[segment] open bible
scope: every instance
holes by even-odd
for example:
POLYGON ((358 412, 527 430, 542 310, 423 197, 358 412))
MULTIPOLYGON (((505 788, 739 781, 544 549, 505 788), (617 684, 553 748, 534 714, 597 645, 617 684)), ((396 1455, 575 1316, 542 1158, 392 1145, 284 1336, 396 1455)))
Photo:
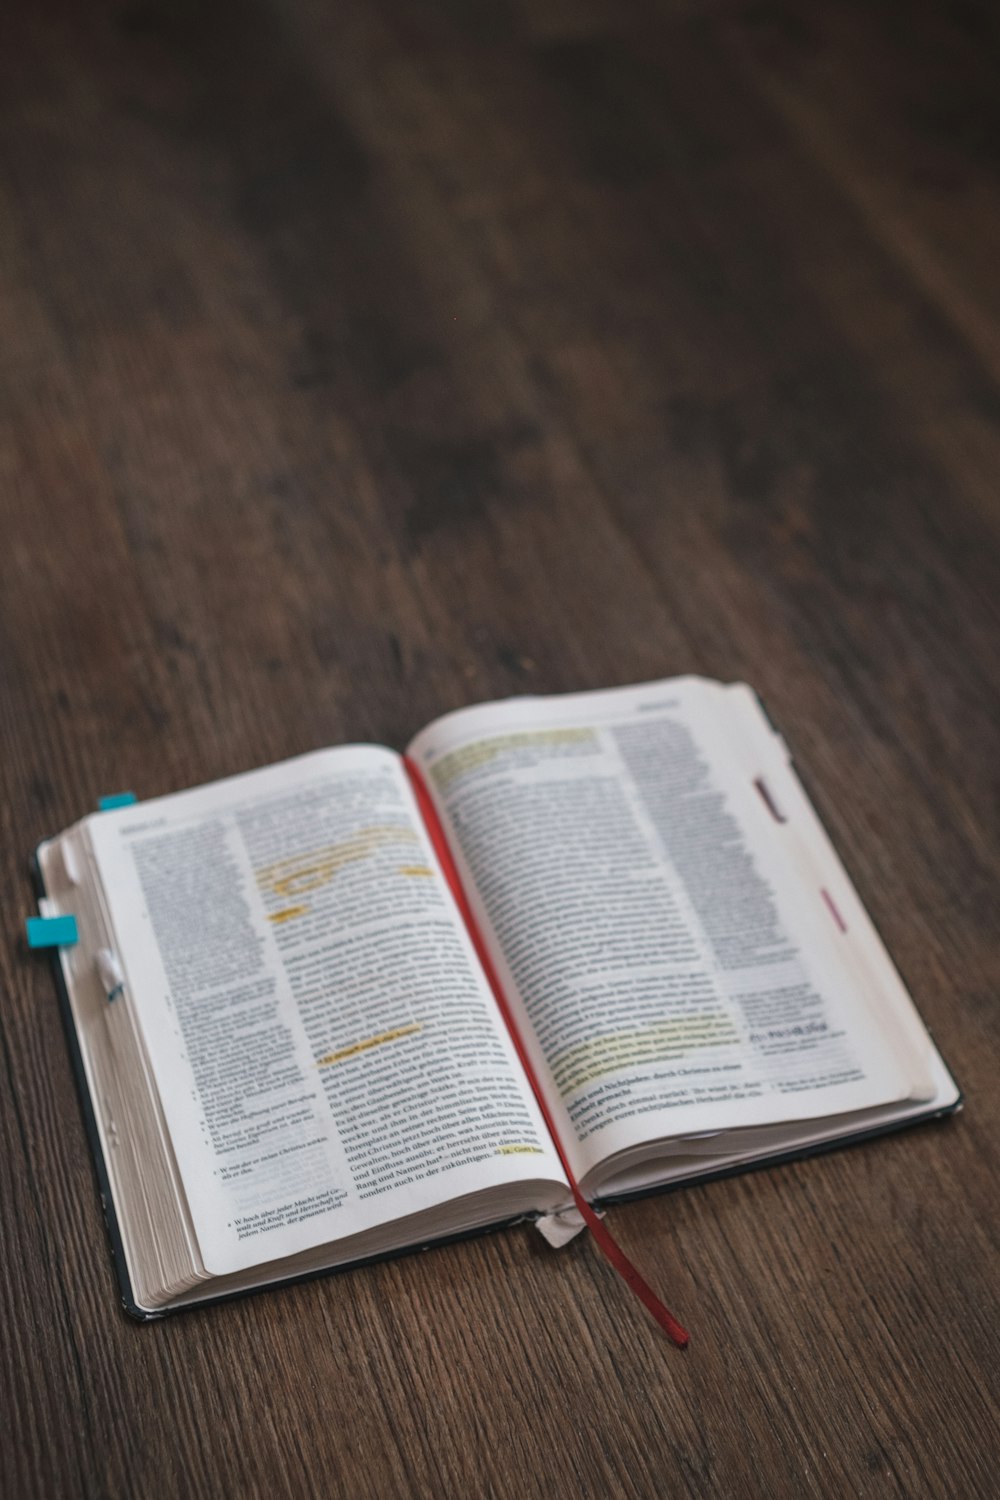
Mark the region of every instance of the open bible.
POLYGON ((404 756, 367 744, 338 748, 84 819, 36 851, 43 915, 74 914, 80 941, 58 951, 61 990, 126 1308, 142 1317, 532 1217, 556 1244, 579 1226, 578 1202, 600 1203, 874 1133, 953 1109, 961 1098, 800 786, 785 746, 748 688, 687 677, 627 689, 506 701, 451 713, 420 732, 404 756))

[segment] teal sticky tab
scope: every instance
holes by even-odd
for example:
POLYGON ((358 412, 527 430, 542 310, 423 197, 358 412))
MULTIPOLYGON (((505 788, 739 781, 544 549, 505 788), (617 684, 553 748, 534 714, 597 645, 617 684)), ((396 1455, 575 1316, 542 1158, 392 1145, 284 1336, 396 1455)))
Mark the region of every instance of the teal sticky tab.
POLYGON ((27 943, 31 949, 76 945, 79 937, 76 918, 72 915, 61 915, 52 917, 31 917, 26 920, 27 943))
POLYGON ((106 811, 113 810, 134 804, 138 800, 136 794, 132 790, 118 793, 101 796, 98 801, 98 811, 106 811))

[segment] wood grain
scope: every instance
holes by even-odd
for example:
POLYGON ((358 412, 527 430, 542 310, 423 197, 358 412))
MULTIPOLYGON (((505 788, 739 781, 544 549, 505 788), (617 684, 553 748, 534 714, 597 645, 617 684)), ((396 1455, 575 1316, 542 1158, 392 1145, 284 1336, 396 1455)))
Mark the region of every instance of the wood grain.
POLYGON ((784 0, 235 0, 11 4, 0 54, 0 880, 0 1180, 4 1495, 532 1496, 969 1496, 996 1493, 1000 1364, 997 677, 1000 582, 1000 106, 997 16, 988 4, 784 0), (623 683, 688 670, 754 682, 795 749, 816 803, 968 1098, 961 1118, 829 1157, 633 1204, 612 1215, 622 1244, 695 1332, 687 1355, 673 1352, 586 1243, 554 1255, 518 1231, 140 1328, 120 1314, 50 974, 22 950, 29 850, 114 789, 153 795, 352 738, 400 744, 437 712, 488 696, 623 683))

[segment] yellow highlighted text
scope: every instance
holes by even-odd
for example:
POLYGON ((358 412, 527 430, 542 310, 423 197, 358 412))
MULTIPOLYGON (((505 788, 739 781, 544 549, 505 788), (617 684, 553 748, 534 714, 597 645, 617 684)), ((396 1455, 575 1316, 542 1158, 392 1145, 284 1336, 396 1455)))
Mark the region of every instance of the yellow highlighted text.
POLYGON ((438 789, 443 791, 457 777, 475 771, 505 752, 528 751, 543 751, 548 748, 577 744, 596 743, 596 732, 589 728, 566 727, 556 729, 515 732, 472 743, 443 756, 430 770, 438 789))
POLYGON ((423 1026, 419 1023, 413 1023, 408 1025, 390 1030, 329 1053, 317 1060, 317 1067, 322 1068, 353 1057, 365 1051, 421 1031, 423 1026))
POLYGON ((415 830, 404 825, 387 825, 359 829, 343 842, 288 858, 256 871, 257 883, 263 894, 285 898, 294 898, 327 884, 349 863, 374 856, 380 849, 401 844, 417 844, 419 840, 415 830))
POLYGON ((706 1048, 733 1045, 741 1039, 730 1019, 719 1011, 668 1019, 645 1030, 628 1031, 590 1038, 568 1048, 552 1060, 552 1069, 557 1086, 564 1097, 591 1082, 625 1068, 669 1062, 706 1048))
POLYGON ((275 924, 281 924, 301 915, 308 913, 311 908, 307 905, 303 904, 289 907, 273 913, 269 914, 268 920, 275 924))

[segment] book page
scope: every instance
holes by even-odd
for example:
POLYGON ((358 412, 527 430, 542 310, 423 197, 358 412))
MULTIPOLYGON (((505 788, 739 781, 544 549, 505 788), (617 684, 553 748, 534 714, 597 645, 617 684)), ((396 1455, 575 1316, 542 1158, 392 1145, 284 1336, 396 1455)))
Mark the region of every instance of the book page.
POLYGON ((838 927, 829 886, 846 901, 846 878, 831 851, 825 870, 810 871, 801 826, 769 806, 755 784, 755 766, 788 767, 748 690, 690 678, 640 687, 546 699, 522 699, 452 714, 419 735, 410 749, 428 784, 578 1177, 607 1155, 650 1140, 855 1111, 933 1091, 919 1024, 895 1026, 864 1001, 855 952, 838 927))
POLYGON ((431 847, 399 757, 376 747, 346 747, 86 820, 85 825, 101 880, 126 984, 122 1002, 134 1006, 165 1115, 202 1257, 211 1274, 226 1274, 302 1251, 481 1190, 528 1177, 565 1182, 561 1167, 431 847))

